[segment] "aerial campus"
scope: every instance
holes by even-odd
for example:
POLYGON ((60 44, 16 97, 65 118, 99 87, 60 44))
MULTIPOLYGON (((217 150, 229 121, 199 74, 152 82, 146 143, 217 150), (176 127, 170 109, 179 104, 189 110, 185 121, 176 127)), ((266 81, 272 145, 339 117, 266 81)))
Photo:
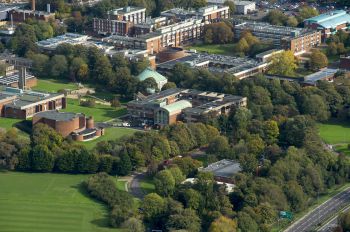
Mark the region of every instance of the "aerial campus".
POLYGON ((135 232, 156 231, 217 232, 269 232, 350 231, 350 9, 350 2, 346 0, 323 1, 269 0, 244 1, 238 0, 70 0, 11 0, 0 4, 0 232, 18 231, 29 232, 91 232, 118 231, 135 232))

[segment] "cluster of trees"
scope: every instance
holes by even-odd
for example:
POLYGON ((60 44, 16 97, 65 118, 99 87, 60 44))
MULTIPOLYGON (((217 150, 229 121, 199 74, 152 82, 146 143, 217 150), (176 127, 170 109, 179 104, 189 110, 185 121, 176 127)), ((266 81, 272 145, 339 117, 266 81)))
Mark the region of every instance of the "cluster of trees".
POLYGON ((88 180, 83 183, 89 194, 96 199, 101 201, 107 205, 110 211, 109 212, 110 225, 114 227, 122 227, 131 232, 140 232, 145 231, 144 227, 141 220, 138 217, 136 204, 132 196, 128 193, 117 189, 115 182, 108 174, 102 172, 94 175, 88 178, 88 180))
POLYGON ((295 74, 295 70, 297 69, 298 65, 297 66, 297 61, 292 51, 288 50, 273 55, 271 59, 271 64, 268 68, 268 72, 271 74, 285 76, 294 76, 295 74))
POLYGON ((122 97, 131 99, 137 91, 145 92, 147 88, 157 87, 156 81, 150 78, 141 82, 135 77, 137 75, 150 65, 148 59, 141 59, 137 61, 130 61, 126 59, 121 55, 116 55, 111 58, 104 55, 101 51, 94 47, 88 47, 80 45, 75 46, 67 44, 63 44, 58 46, 55 52, 55 55, 51 56, 39 53, 34 54, 34 53, 28 55, 33 61, 33 65, 32 70, 35 75, 39 77, 50 77, 58 79, 67 79, 73 81, 77 81, 85 83, 94 83, 94 84, 110 91, 119 93, 122 97))
MULTIPOLYGON (((218 130, 212 126, 201 124, 203 123, 193 123, 187 124, 180 123, 165 127, 158 132, 143 133, 139 132, 129 137, 116 141, 101 142, 97 144, 96 150, 97 154, 123 155, 124 164, 127 160, 130 165, 130 169, 123 175, 127 175, 132 169, 148 166, 149 173, 155 173, 158 169, 158 165, 164 160, 172 158, 209 143, 212 139, 219 135, 218 130)), ((184 162, 175 158, 175 161, 186 175, 193 173, 201 164, 191 159, 185 159, 184 162)))
POLYGON ((8 168, 26 171, 46 172, 81 173, 87 173, 106 172, 111 174, 124 175, 128 174, 131 169, 131 164, 127 156, 122 153, 114 155, 102 154, 87 150, 84 146, 75 144, 74 141, 66 140, 59 134, 56 131, 44 124, 40 124, 35 125, 32 131, 30 143, 19 143, 22 141, 16 137, 12 129, 4 135, 4 146, 8 147, 7 156, 3 156, 8 168), (8 137, 13 134, 13 137, 8 137))
POLYGON ((22 56, 26 56, 32 53, 38 53, 38 48, 35 42, 46 39, 65 33, 65 27, 61 26, 54 21, 46 22, 42 21, 38 21, 30 19, 27 19, 25 23, 18 25, 14 34, 13 38, 9 41, 8 47, 12 49, 17 55, 22 56))
POLYGON ((341 30, 339 30, 335 35, 331 35, 326 41, 327 45, 328 45, 326 51, 327 55, 332 56, 345 54, 347 51, 347 49, 350 45, 350 36, 345 32, 341 30))
POLYGON ((239 54, 244 55, 254 56, 259 53, 267 50, 273 47, 272 46, 272 45, 268 43, 264 43, 260 41, 257 37, 253 36, 250 31, 245 31, 241 33, 239 41, 237 43, 234 48, 234 51, 239 54))
POLYGON ((310 57, 310 61, 308 62, 309 68, 310 69, 314 71, 318 71, 319 69, 324 68, 328 66, 328 59, 326 55, 324 53, 317 49, 314 49, 311 54, 310 57))
POLYGON ((264 17, 264 21, 274 25, 286 26, 295 27, 302 23, 305 19, 313 17, 319 15, 319 14, 318 10, 312 7, 306 6, 304 6, 299 9, 297 17, 285 15, 282 11, 278 10, 279 9, 272 10, 264 17))
POLYGON ((204 30, 204 43, 209 44, 224 44, 228 43, 233 42, 233 35, 234 37, 232 25, 228 22, 219 22, 217 23, 209 24, 205 25, 204 30))

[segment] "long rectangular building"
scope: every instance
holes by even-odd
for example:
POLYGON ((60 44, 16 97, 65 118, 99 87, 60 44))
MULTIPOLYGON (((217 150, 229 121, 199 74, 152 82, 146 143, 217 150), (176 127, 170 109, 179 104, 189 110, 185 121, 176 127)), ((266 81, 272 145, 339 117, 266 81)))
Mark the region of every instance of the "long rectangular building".
POLYGON ((245 107, 247 104, 247 98, 243 97, 226 94, 202 91, 191 89, 183 89, 173 88, 145 97, 139 97, 135 100, 132 101, 127 104, 128 113, 132 119, 137 121, 141 124, 162 126, 172 124, 178 121, 193 122, 200 121, 209 117, 218 116, 222 114, 228 114, 233 108, 240 107, 245 107))
POLYGON ((42 93, 43 92, 25 91, 17 88, 5 87, 0 87, 0 116, 3 117, 23 119, 27 119, 33 117, 36 113, 51 110, 57 110, 66 108, 66 99, 64 94, 42 93))
POLYGON ((234 34, 236 39, 239 39, 242 32, 247 31, 251 32, 255 36, 261 40, 261 41, 270 42, 277 48, 289 49, 294 53, 301 53, 309 50, 314 47, 318 46, 321 42, 321 33, 315 30, 291 27, 279 26, 273 25, 266 23, 251 21, 245 21, 239 22, 234 26, 234 34))

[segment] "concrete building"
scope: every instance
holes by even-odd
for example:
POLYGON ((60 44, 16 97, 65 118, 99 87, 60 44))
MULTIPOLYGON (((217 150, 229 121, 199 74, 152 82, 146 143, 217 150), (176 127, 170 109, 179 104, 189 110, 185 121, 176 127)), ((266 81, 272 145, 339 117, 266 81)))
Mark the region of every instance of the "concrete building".
MULTIPOLYGON (((235 13, 245 15, 255 11, 256 9, 256 5, 255 1, 250 1, 232 0, 228 0, 229 1, 234 3, 236 7, 236 9, 235 13)), ((223 5, 227 0, 208 0, 208 4, 221 5, 223 5)))
POLYGON ((242 32, 246 31, 250 31, 251 33, 262 41, 271 43, 277 48, 281 48, 290 50, 294 53, 302 53, 308 51, 312 48, 318 46, 321 42, 321 33, 315 30, 306 29, 291 27, 279 26, 273 25, 266 23, 250 21, 244 21, 242 22, 237 22, 234 26, 234 34, 236 39, 239 39, 242 32))
POLYGON ((255 59, 244 57, 236 57, 220 55, 213 54, 197 53, 191 53, 186 56, 166 62, 157 65, 157 69, 162 72, 166 73, 172 69, 178 63, 183 63, 188 65, 193 68, 204 68, 214 73, 227 73, 232 75, 240 79, 243 79, 250 76, 253 76, 266 70, 268 66, 268 62, 261 62, 255 59))
POLYGON ((54 110, 52 111, 47 111, 38 113, 34 115, 32 122, 33 125, 40 123, 46 124, 52 128, 58 133, 65 137, 71 136, 74 140, 79 141, 84 141, 93 139, 102 136, 104 133, 104 129, 95 127, 93 118, 91 117, 86 118, 84 114, 79 114, 67 112, 61 112, 54 110))
POLYGON ((60 35, 55 37, 40 41, 36 42, 36 43, 40 49, 47 50, 55 50, 57 47, 58 46, 65 43, 72 45, 76 45, 86 43, 89 37, 86 35, 77 34, 73 33, 65 33, 67 34, 60 35))
POLYGON ((0 86, 0 116, 3 117, 25 119, 31 118, 37 113, 50 110, 58 110, 66 108, 66 99, 64 94, 42 93, 43 92, 28 91, 22 90, 17 88, 5 87, 0 86))
POLYGON ((140 123, 148 125, 157 125, 161 126, 171 124, 178 121, 193 122, 200 121, 208 117, 214 117, 223 114, 228 114, 230 110, 236 107, 245 107, 247 103, 247 99, 244 97, 230 95, 189 89, 183 89, 173 88, 145 97, 138 97, 134 100, 129 102, 127 105, 128 112, 132 120, 137 121, 140 123))
POLYGON ((350 18, 350 16, 346 11, 342 10, 335 10, 337 11, 332 11, 304 20, 304 26, 311 29, 318 30, 322 32, 322 38, 325 39, 334 34, 339 30, 345 30, 349 28, 350 18))
POLYGON ((157 87, 160 91, 161 90, 163 86, 167 83, 167 78, 162 75, 156 71, 149 67, 144 70, 136 77, 139 81, 143 81, 147 79, 151 78, 157 83, 157 87))
POLYGON ((208 167, 199 169, 200 172, 208 172, 213 173, 215 181, 219 181, 225 183, 229 183, 233 184, 234 183, 233 179, 234 175, 238 173, 242 170, 239 163, 231 160, 224 159, 217 162, 210 164, 208 167))

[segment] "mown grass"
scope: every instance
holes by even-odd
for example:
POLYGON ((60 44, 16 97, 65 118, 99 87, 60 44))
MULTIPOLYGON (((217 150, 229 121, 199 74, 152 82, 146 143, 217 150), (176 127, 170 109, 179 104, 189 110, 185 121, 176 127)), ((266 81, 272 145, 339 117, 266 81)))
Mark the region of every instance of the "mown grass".
POLYGON ((63 80, 49 79, 38 79, 37 86, 36 86, 31 89, 35 90, 49 92, 57 92, 60 90, 65 89, 74 90, 78 89, 78 88, 77 84, 63 80))
POLYGON ((346 123, 347 122, 340 122, 335 120, 331 120, 331 121, 324 123, 322 123, 318 124, 319 133, 321 137, 325 142, 329 144, 350 143, 350 122, 346 123))
POLYGON ((105 135, 102 136, 93 140, 88 141, 84 142, 78 142, 83 145, 88 149, 93 149, 96 145, 98 142, 105 141, 115 140, 121 138, 121 137, 130 135, 134 134, 137 130, 129 128, 123 128, 114 127, 110 128, 105 128, 105 135))
POLYGON ((214 54, 229 55, 233 56, 235 52, 234 51, 235 44, 231 43, 232 44, 207 44, 193 45, 186 48, 189 49, 194 49, 198 51, 199 52, 206 52, 210 54, 214 54))
POLYGON ((140 186, 143 192, 147 194, 155 191, 155 187, 153 179, 150 177, 149 177, 142 179, 140 182, 140 186))
POLYGON ((121 230, 108 227, 108 219, 107 210, 105 206, 89 197, 82 186, 82 182, 88 178, 88 175, 69 175, 63 174, 41 173, 0 172, 0 231, 15 231, 38 232, 80 232, 98 232, 121 231, 121 230))
POLYGON ((87 116, 93 116, 95 121, 98 122, 102 122, 110 120, 114 118, 116 118, 126 114, 126 108, 122 107, 118 108, 116 108, 109 106, 100 104, 96 104, 94 107, 90 107, 82 106, 79 104, 79 100, 75 99, 67 99, 67 108, 61 111, 68 112, 83 113, 87 116))
POLYGON ((0 128, 7 129, 14 127, 16 123, 18 123, 22 121, 23 121, 23 119, 19 119, 7 118, 0 117, 0 128))

